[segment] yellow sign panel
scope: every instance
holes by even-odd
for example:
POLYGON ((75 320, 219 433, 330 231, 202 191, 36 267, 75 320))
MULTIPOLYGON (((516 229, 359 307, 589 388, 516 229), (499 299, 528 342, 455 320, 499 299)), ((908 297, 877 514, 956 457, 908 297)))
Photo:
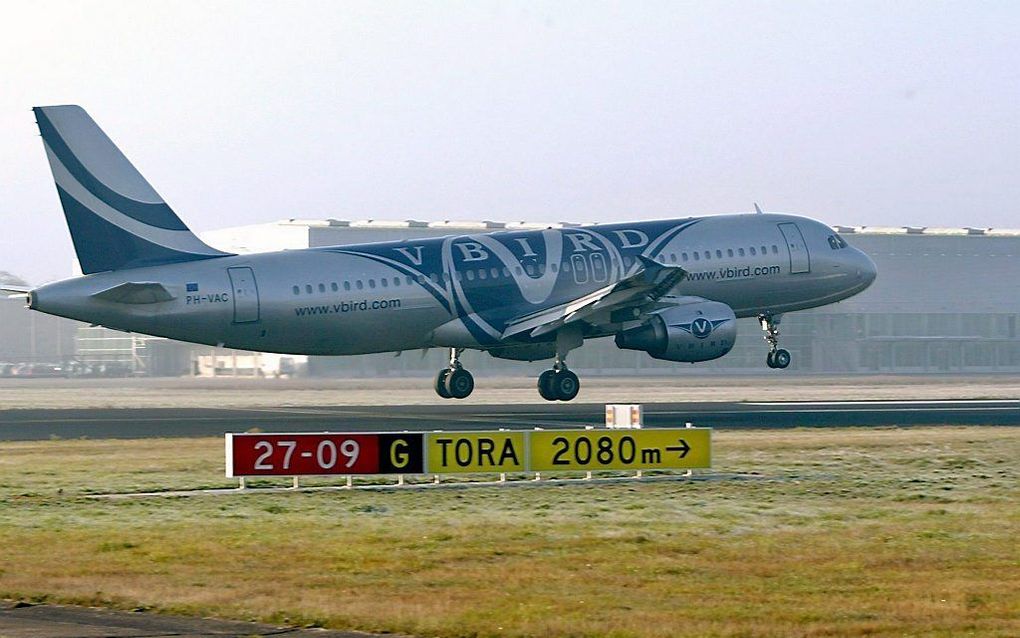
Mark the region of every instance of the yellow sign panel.
POLYGON ((448 433, 426 433, 427 473, 498 472, 525 471, 525 457, 526 449, 524 432, 448 432, 448 433))
POLYGON ((530 433, 530 471, 691 469, 711 467, 711 428, 677 428, 670 429, 594 430, 576 431, 536 431, 530 433))

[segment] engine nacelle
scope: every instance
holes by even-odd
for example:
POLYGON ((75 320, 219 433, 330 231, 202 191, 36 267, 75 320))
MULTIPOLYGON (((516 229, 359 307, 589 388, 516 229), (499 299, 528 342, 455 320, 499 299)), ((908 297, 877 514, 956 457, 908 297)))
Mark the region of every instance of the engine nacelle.
POLYGON ((639 327, 616 334, 615 343, 619 348, 646 351, 652 358, 681 362, 700 362, 722 357, 732 349, 736 336, 736 318, 732 309, 725 304, 706 300, 677 306, 654 312, 646 323, 639 327))

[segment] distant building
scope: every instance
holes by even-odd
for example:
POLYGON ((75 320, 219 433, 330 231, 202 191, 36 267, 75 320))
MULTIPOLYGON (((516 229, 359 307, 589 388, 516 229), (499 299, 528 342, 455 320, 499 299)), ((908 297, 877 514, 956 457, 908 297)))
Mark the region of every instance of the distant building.
MULTIPOLYGON (((1016 332, 1020 310, 1020 230, 953 228, 888 228, 836 226, 838 231, 877 262, 878 280, 863 294, 833 306, 785 315, 781 323, 782 345, 793 353, 791 372, 827 374, 888 372, 929 373, 1020 372, 1020 339, 1016 332)), ((129 365, 135 374, 177 375, 182 374, 261 376, 290 373, 348 377, 429 375, 444 365, 448 355, 442 349, 351 357, 281 357, 259 356, 82 326, 75 343, 47 337, 46 347, 37 335, 34 356, 45 353, 99 363, 129 365)), ((217 230, 202 234, 202 239, 219 248, 242 253, 518 229, 576 226, 569 223, 292 220, 217 230)), ((640 352, 618 350, 611 339, 591 340, 570 355, 571 368, 586 374, 711 374, 755 372, 778 375, 764 366, 766 347, 755 320, 740 320, 736 348, 723 359, 695 365, 657 361, 640 352)), ((22 301, 0 304, 0 352, 25 352, 30 315, 35 315, 35 330, 44 322, 61 321, 24 310, 22 301)), ((497 360, 484 353, 467 352, 463 361, 476 374, 536 375, 548 365, 497 360)))

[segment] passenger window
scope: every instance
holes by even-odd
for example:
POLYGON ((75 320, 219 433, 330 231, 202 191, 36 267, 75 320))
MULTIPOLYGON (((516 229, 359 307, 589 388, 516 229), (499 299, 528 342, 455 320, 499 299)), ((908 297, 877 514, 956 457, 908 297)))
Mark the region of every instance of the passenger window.
POLYGON ((400 277, 393 277, 393 284, 395 287, 399 287, 401 282, 400 277))
POLYGON ((438 284, 439 280, 439 276, 435 273, 431 273, 429 278, 431 279, 432 283, 437 284, 438 284))
POLYGON ((738 248, 738 254, 740 257, 744 257, 745 256, 745 252, 744 248, 738 248))
POLYGON ((689 261, 688 254, 685 252, 683 252, 682 255, 682 260, 683 262, 687 262, 689 261))
POLYGON ((350 291, 351 289, 351 285, 349 281, 345 281, 344 280, 343 285, 345 291, 350 291))
POLYGON ((750 255, 755 256, 757 255, 756 250, 754 247, 750 247, 750 255))
POLYGON ((732 248, 728 249, 727 250, 727 254, 729 258, 733 258, 734 256, 734 252, 732 248))
POLYGON ((474 281, 475 279, 475 271, 470 269, 466 271, 466 276, 468 281, 474 281))
POLYGON ((706 260, 710 260, 711 258, 711 252, 707 250, 705 251, 704 252, 704 257, 706 260))
POLYGON ((293 285, 293 294, 296 295, 300 294, 300 290, 299 286, 295 285, 294 287, 293 285))
POLYGON ((525 268, 528 275, 534 276, 536 273, 535 266, 532 264, 528 264, 525 268))
POLYGON ((777 253, 778 255, 778 249, 777 245, 772 245, 772 254, 776 255, 777 253))
POLYGON ((523 275, 523 271, 520 265, 515 267, 515 272, 518 276, 523 275))
POLYGON ((357 290, 362 290, 364 289, 364 285, 362 281, 363 280, 356 280, 355 282, 355 286, 357 290))
MULTIPOLYGON (((505 267, 503 267, 502 272, 503 276, 507 278, 509 278, 511 275, 509 268, 505 267)), ((555 271, 555 263, 554 265, 554 273, 555 271)))
POLYGON ((490 274, 492 279, 496 279, 498 278, 500 273, 498 268, 493 267, 492 269, 491 267, 490 274))
POLYGON ((442 276, 444 282, 449 282, 450 280, 450 275, 448 272, 444 272, 442 276))
POLYGON ((762 247, 761 245, 761 253, 763 256, 767 255, 768 251, 767 252, 767 247, 763 245, 762 247))
POLYGON ((720 259, 722 258, 722 251, 717 249, 715 252, 717 258, 720 259))
POLYGON ((693 253, 694 261, 699 261, 700 259, 700 254, 696 251, 693 253))
POLYGON ((570 273, 572 270, 571 264, 569 262, 565 262, 562 267, 562 271, 566 273, 570 273))
POLYGON ((339 290, 339 286, 336 282, 332 282, 330 285, 331 289, 333 292, 337 292, 339 290))
POLYGON ((312 286, 309 284, 307 284, 305 288, 307 294, 312 294, 313 290, 312 286))
POLYGON ((371 289, 375 289, 376 287, 376 283, 373 277, 368 280, 369 288, 371 289))
POLYGON ((387 278, 380 278, 380 283, 383 288, 387 288, 389 284, 389 282, 387 278))
POLYGON ((545 265, 544 263, 540 263, 538 264, 537 265, 537 272, 539 276, 540 276, 544 275, 545 271, 545 265))
POLYGON ((414 279, 410 276, 406 276, 405 278, 405 282, 407 285, 411 285, 414 283, 414 279))
POLYGON ((488 274, 486 270, 482 268, 478 270, 478 279, 483 280, 487 279, 488 274))

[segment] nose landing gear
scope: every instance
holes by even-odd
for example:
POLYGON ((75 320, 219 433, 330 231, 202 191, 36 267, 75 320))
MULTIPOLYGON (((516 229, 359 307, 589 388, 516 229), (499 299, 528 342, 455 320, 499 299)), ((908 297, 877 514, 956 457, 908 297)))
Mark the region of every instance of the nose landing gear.
POLYGON ((443 398, 449 398, 464 399, 472 393, 474 386, 474 382, 472 374, 461 366, 459 357, 463 350, 459 348, 451 348, 450 355, 450 364, 448 368, 441 369, 436 376, 434 386, 436 393, 443 398))
POLYGON ((778 369, 785 369, 791 364, 791 356, 788 350, 778 348, 779 334, 778 326, 781 319, 781 315, 774 315, 771 313, 763 313, 758 315, 758 319, 763 331, 765 331, 764 339, 769 344, 770 350, 766 358, 766 363, 769 368, 778 369))

